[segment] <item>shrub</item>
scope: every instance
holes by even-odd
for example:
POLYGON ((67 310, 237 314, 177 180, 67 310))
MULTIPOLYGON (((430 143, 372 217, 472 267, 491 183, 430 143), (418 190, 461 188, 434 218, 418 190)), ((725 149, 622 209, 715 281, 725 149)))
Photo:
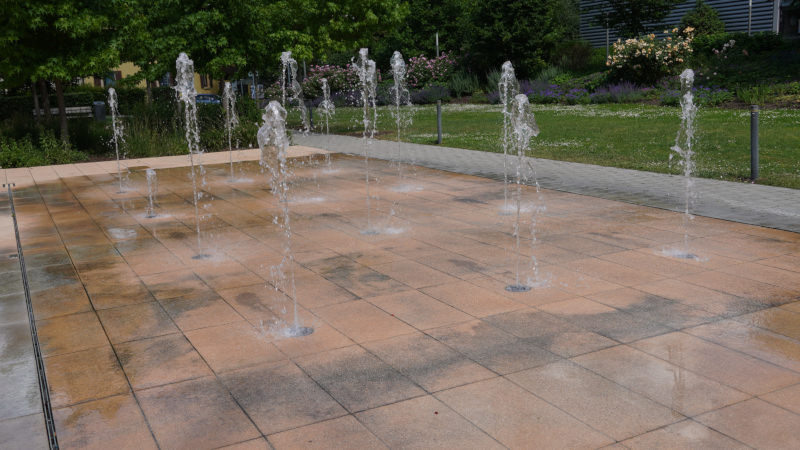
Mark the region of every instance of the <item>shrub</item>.
POLYGON ((112 139, 113 132, 110 123, 110 119, 105 122, 100 122, 96 121, 92 118, 83 118, 81 119, 70 119, 69 124, 69 135, 72 146, 77 149, 93 155, 102 155, 108 153, 112 148, 110 144, 112 139))
POLYGON ((442 85, 447 83, 455 67, 455 58, 449 53, 444 52, 437 58, 428 58, 423 55, 409 58, 407 66, 407 79, 410 87, 419 88, 434 84, 438 85, 442 85))
MULTIPOLYGON (((715 106, 734 99, 733 93, 726 89, 717 87, 710 87, 699 85, 692 88, 695 104, 702 106, 715 106)), ((660 104, 667 106, 678 106, 682 95, 680 89, 672 89, 668 88, 663 90, 660 96, 660 104)))
POLYGON ((485 91, 490 93, 496 91, 498 88, 499 82, 502 75, 499 70, 492 70, 486 74, 486 78, 485 91))
POLYGON ((657 39, 655 34, 615 42, 606 64, 611 70, 612 77, 619 80, 626 80, 650 85, 665 76, 675 72, 684 65, 692 51, 692 28, 684 29, 684 36, 677 35, 678 28, 674 28, 671 32, 664 32, 668 35, 663 39, 657 39))
POLYGON ((693 89, 695 98, 695 103, 702 106, 716 106, 726 102, 732 101, 734 98, 734 94, 727 89, 716 87, 697 86, 693 89))
POLYGON ((590 95, 591 103, 620 103, 631 102, 644 98, 645 92, 635 84, 628 82, 622 82, 598 88, 590 95))
POLYGON ((26 136, 18 140, 12 138, 0 136, 0 167, 4 168, 37 166, 55 164, 66 164, 86 160, 87 154, 74 150, 68 143, 66 144, 59 140, 51 130, 41 130, 36 146, 30 136, 26 136))
POLYGON ((128 158, 138 158, 184 154, 188 152, 183 130, 157 123, 147 124, 141 121, 135 120, 130 123, 126 128, 125 145, 125 153, 128 158))
POLYGON ((463 72, 457 72, 452 75, 449 84, 450 90, 458 97, 467 95, 471 95, 479 89, 480 85, 476 75, 463 72))
POLYGON ((551 84, 541 81, 522 81, 520 84, 520 92, 527 95, 532 103, 540 103, 544 104, 551 103, 584 104, 590 102, 590 96, 587 89, 580 87, 565 88, 556 84, 551 84))
POLYGON ((450 99, 450 94, 448 86, 433 84, 426 87, 411 92, 411 100, 413 104, 429 104, 434 103, 439 100, 446 101, 450 99))
POLYGON ((484 104, 491 103, 491 101, 489 97, 486 93, 482 92, 474 92, 471 98, 471 103, 480 104, 484 104))
MULTIPOLYGON (((329 88, 332 93, 340 91, 357 89, 360 84, 357 69, 350 64, 343 66, 328 64, 324 65, 312 65, 306 77, 303 81, 303 93, 306 98, 314 98, 322 95, 322 78, 327 78, 329 88)), ((271 98, 280 98, 280 83, 277 81, 273 87, 277 87, 277 96, 271 98)))
POLYGON ((691 44, 694 54, 699 55, 712 56, 715 54, 714 50, 720 51, 727 42, 734 41, 737 49, 753 54, 780 49, 786 47, 786 43, 781 35, 769 32, 755 33, 749 36, 744 32, 737 32, 733 33, 723 32, 707 35, 700 35, 693 39, 691 44))
POLYGON ((740 100, 748 104, 763 104, 770 98, 772 93, 770 87, 766 85, 754 85, 756 86, 742 87, 738 87, 736 90, 736 97, 740 100))
POLYGON ((694 28, 696 36, 711 35, 724 32, 725 24, 720 20, 716 10, 708 5, 702 0, 697 0, 694 8, 686 13, 681 20, 680 25, 680 29, 694 28))
POLYGON ((556 45, 554 52, 553 63, 565 70, 580 71, 586 69, 590 62, 593 51, 593 48, 588 41, 580 40, 567 40, 556 45))
POLYGON ((564 70, 557 66, 548 66, 540 71, 535 79, 537 81, 545 83, 554 82, 557 77, 564 75, 564 70))
POLYGON ((358 106, 362 104, 362 98, 360 90, 343 90, 341 91, 336 91, 331 93, 331 100, 334 104, 337 107, 354 106, 358 106))

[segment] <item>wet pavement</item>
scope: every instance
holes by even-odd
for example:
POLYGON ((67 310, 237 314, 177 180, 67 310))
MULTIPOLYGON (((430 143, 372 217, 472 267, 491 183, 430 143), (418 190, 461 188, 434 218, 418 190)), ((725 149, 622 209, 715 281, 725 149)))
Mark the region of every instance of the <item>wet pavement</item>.
POLYGON ((48 443, 39 389, 37 369, 19 263, 14 228, 6 188, 0 194, 0 448, 47 448, 48 443))
MULTIPOLYGON (((284 337, 276 323, 293 321, 291 301, 270 286, 271 268, 282 260, 283 234, 272 219, 280 210, 254 160, 255 152, 239 152, 235 183, 228 180, 227 153, 207 155, 201 229, 207 259, 198 259, 191 186, 183 157, 131 161, 127 191, 118 193, 115 164, 101 163, 3 171, 0 177, 16 183, 15 201, 59 442, 62 448, 506 448, 749 448, 798 448, 800 435, 800 234, 699 216, 687 227, 690 249, 700 260, 675 259, 664 253, 684 243, 683 216, 670 211, 552 190, 541 191, 546 210, 538 217, 535 243, 525 234, 519 253, 513 251, 512 217, 500 215, 504 188, 496 180, 407 166, 402 180, 395 165, 373 160, 371 222, 378 235, 368 235, 362 158, 336 156, 329 171, 322 157, 296 159, 290 197, 299 323, 315 329, 309 337, 284 337), (535 289, 522 293, 506 292, 518 260, 526 267, 532 254, 538 261, 535 289), (146 218, 146 167, 157 169, 159 185, 155 218, 146 218)), ((4 261, 0 296, 1 448, 44 448, 43 433, 38 392, 22 394, 32 372, 15 375, 26 360, 30 342, 17 265, 4 261)), ((7 202, 0 204, 3 256, 16 250, 9 229, 7 202)), ((525 205, 539 201, 534 189, 524 188, 525 205)))
MULTIPOLYGON (((684 210, 684 182, 681 176, 562 161, 532 158, 541 187, 676 211, 684 210)), ((800 190, 747 183, 732 182, 703 178, 695 178, 693 212, 700 215, 796 232, 800 232, 800 190)), ((393 141, 377 140, 371 144, 370 151, 373 157, 396 161, 400 151, 400 158, 425 167, 503 180, 503 154, 439 146, 404 143, 401 152, 393 141)), ((363 154, 363 145, 360 138, 348 136, 298 135, 292 136, 296 143, 343 153, 363 154)))

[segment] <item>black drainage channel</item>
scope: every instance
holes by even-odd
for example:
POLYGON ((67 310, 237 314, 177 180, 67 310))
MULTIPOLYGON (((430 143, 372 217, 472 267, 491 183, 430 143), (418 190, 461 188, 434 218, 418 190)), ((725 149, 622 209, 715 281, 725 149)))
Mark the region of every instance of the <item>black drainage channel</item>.
POLYGON ((14 227, 19 261, 28 316, 37 370, 39 389, 48 440, 49 448, 53 450, 59 449, 51 405, 48 385, 36 327, 23 253, 14 205, 13 194, 12 188, 14 184, 10 183, 3 186, 7 188, 9 201, 14 227))

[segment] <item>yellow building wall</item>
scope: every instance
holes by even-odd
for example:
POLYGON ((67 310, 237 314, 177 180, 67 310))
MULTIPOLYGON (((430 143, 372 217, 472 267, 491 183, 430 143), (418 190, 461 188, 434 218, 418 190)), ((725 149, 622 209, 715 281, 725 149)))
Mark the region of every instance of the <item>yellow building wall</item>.
POLYGON ((201 79, 201 75, 195 72, 194 77, 194 83, 197 93, 202 94, 219 94, 220 92, 219 80, 213 80, 211 76, 206 76, 207 83, 206 87, 202 87, 201 79))
MULTIPOLYGON (((194 84, 197 92, 203 94, 220 94, 219 80, 214 80, 209 76, 206 77, 207 81, 207 86, 203 88, 200 74, 196 73, 194 75, 194 84)), ((123 79, 133 75, 139 72, 139 68, 134 64, 130 62, 125 62, 120 65, 112 69, 111 72, 120 71, 123 79)), ((82 84, 92 86, 94 85, 94 77, 92 76, 82 78, 82 84)), ((146 82, 142 80, 135 85, 145 90, 146 86, 146 82)), ((103 87, 105 87, 104 78, 103 79, 103 87)))

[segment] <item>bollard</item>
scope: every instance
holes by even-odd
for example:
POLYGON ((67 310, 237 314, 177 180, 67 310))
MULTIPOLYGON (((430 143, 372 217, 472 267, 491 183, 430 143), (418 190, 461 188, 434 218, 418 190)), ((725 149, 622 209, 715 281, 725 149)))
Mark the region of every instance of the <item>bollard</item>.
POLYGON ((751 180, 756 180, 759 175, 759 105, 751 105, 750 109, 751 113, 750 117, 751 119, 750 141, 751 145, 751 180))
POLYGON ((442 141, 442 125, 441 104, 441 100, 437 100, 436 108, 437 112, 437 139, 436 143, 441 145, 442 141))

